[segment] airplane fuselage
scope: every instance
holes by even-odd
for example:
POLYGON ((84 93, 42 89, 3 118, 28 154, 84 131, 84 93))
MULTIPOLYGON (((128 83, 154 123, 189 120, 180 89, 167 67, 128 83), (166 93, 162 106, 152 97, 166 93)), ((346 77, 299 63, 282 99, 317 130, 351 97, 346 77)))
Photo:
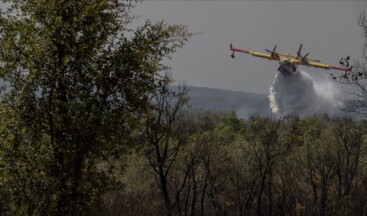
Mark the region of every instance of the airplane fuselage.
POLYGON ((296 72, 297 68, 297 65, 293 63, 289 62, 291 61, 281 60, 283 61, 279 61, 279 66, 277 70, 283 74, 286 75, 290 75, 292 73, 296 72))

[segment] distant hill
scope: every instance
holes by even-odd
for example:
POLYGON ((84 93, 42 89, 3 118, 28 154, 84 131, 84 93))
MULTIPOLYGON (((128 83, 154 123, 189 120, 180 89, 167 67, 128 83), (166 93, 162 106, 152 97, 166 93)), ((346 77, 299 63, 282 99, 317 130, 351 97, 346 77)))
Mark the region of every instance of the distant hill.
MULTIPOLYGON (((190 87, 188 94, 190 101, 191 108, 204 111, 211 111, 228 112, 235 111, 237 114, 237 116, 246 119, 255 115, 265 116, 270 115, 269 100, 267 95, 263 94, 259 94, 235 91, 226 90, 213 88, 201 87, 190 87)), ((361 103, 354 100, 344 100, 344 110, 351 110, 356 107, 361 103)), ((351 116, 355 117, 357 116, 355 112, 350 113, 341 111, 339 111, 329 116, 341 117, 342 116, 351 116)), ((177 90, 177 86, 172 86, 173 89, 177 90)))
MULTIPOLYGON (((269 101, 267 95, 226 90, 212 88, 202 87, 190 87, 190 91, 187 93, 190 98, 190 104, 192 108, 201 110, 224 111, 235 111, 239 117, 246 118, 252 115, 264 115, 269 113, 269 101)), ((177 89, 177 86, 172 88, 177 89)))

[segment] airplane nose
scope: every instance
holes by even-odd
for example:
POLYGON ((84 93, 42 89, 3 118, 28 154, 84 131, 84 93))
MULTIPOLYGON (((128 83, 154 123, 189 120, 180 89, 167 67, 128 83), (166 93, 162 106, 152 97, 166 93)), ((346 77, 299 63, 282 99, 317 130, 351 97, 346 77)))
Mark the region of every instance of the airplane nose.
POLYGON ((295 72, 295 68, 294 70, 293 65, 289 65, 288 63, 284 62, 282 63, 281 61, 277 70, 278 71, 282 73, 284 75, 289 75, 293 72, 295 72))

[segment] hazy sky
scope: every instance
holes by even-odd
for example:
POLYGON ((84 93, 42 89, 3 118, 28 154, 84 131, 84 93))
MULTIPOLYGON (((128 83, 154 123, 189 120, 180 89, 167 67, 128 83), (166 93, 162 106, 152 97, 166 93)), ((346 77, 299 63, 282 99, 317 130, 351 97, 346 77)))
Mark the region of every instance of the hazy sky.
MULTIPOLYGON (((192 38, 185 48, 177 52, 169 63, 172 68, 173 77, 179 81, 184 81, 193 86, 200 86, 267 94, 275 75, 278 64, 274 61, 269 61, 238 53, 235 59, 230 58, 229 44, 232 43, 236 47, 250 50, 263 51, 267 49, 272 49, 276 44, 279 52, 286 52, 290 50, 294 55, 300 43, 303 43, 303 54, 310 52, 309 57, 319 59, 326 64, 337 65, 341 57, 349 55, 353 58, 361 58, 364 41, 363 32, 357 21, 359 14, 367 9, 367 2, 361 1, 223 1, 154 1, 148 0, 137 6, 133 12, 141 15, 141 19, 150 18, 153 22, 164 19, 167 23, 188 25, 190 31, 203 33, 192 38)), ((304 69, 317 79, 328 78, 331 71, 300 66, 299 69, 304 69)))
MULTIPOLYGON (((155 22, 164 19, 167 23, 188 25, 190 32, 203 33, 192 38, 186 46, 175 54, 169 64, 172 68, 173 77, 178 81, 183 81, 193 86, 209 87, 257 93, 268 93, 278 66, 278 62, 259 59, 252 56, 238 53, 235 59, 230 58, 229 44, 232 43, 236 47, 250 50, 263 51, 267 49, 273 49, 274 45, 278 45, 277 51, 295 53, 300 43, 303 43, 303 54, 310 52, 309 57, 319 59, 326 64, 337 65, 341 57, 349 55, 353 58, 361 58, 364 41, 363 32, 357 21, 359 14, 367 10, 367 1, 243 1, 207 0, 181 1, 177 0, 165 1, 148 0, 136 6, 132 13, 142 16, 137 23, 148 18, 155 22)), ((317 79, 329 78, 330 71, 300 66, 299 69, 304 69, 317 79)))

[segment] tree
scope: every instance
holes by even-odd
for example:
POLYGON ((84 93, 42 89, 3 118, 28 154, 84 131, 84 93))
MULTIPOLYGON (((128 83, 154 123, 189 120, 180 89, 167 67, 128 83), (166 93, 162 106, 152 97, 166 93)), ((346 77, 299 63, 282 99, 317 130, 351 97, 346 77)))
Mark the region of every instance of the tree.
MULTIPOLYGON (((353 64, 350 61, 350 56, 346 56, 339 61, 342 66, 351 68, 351 71, 345 72, 340 78, 338 82, 342 84, 342 91, 347 94, 349 101, 342 108, 342 110, 356 115, 360 117, 367 117, 367 64, 366 66, 367 58, 367 41, 366 41, 363 48, 363 55, 361 59, 355 60, 353 64)), ((359 15, 358 22, 359 26, 363 29, 364 37, 367 38, 367 18, 365 12, 364 12, 359 15)))
POLYGON ((170 78, 166 76, 156 94, 153 94, 151 100, 154 108, 146 114, 146 126, 145 131, 146 141, 148 144, 147 154, 150 166, 152 167, 158 179, 157 181, 160 188, 163 199, 166 212, 167 215, 172 215, 172 207, 169 188, 168 179, 172 166, 175 162, 178 154, 182 145, 186 143, 187 136, 184 135, 187 130, 183 121, 178 121, 180 111, 184 108, 187 103, 188 99, 186 95, 188 89, 184 87, 177 92, 169 89, 170 78))
POLYGON ((148 21, 136 29, 130 29, 129 25, 133 18, 129 13, 133 3, 116 0, 100 0, 80 1, 68 0, 56 1, 34 0, 4 1, 10 3, 9 9, 0 16, 0 78, 3 82, 0 105, 1 115, 1 164, 5 195, 10 199, 8 211, 13 214, 42 214, 75 215, 94 210, 98 207, 98 195, 106 189, 112 179, 107 176, 106 168, 113 156, 118 156, 131 141, 129 138, 140 113, 150 108, 148 95, 159 88, 161 77, 158 72, 170 69, 160 62, 185 44, 191 35, 183 25, 168 25, 163 22, 154 24, 148 21))
POLYGON ((356 122, 354 122, 350 119, 344 119, 336 122, 334 130, 336 135, 335 137, 336 139, 334 143, 337 149, 336 154, 337 155, 335 163, 336 175, 338 180, 337 183, 338 192, 337 194, 338 200, 337 202, 339 207, 338 211, 346 214, 350 214, 354 213, 350 210, 357 208, 351 208, 351 193, 356 184, 356 179, 358 176, 358 171, 360 164, 361 154, 363 142, 363 134, 362 127, 356 122))

